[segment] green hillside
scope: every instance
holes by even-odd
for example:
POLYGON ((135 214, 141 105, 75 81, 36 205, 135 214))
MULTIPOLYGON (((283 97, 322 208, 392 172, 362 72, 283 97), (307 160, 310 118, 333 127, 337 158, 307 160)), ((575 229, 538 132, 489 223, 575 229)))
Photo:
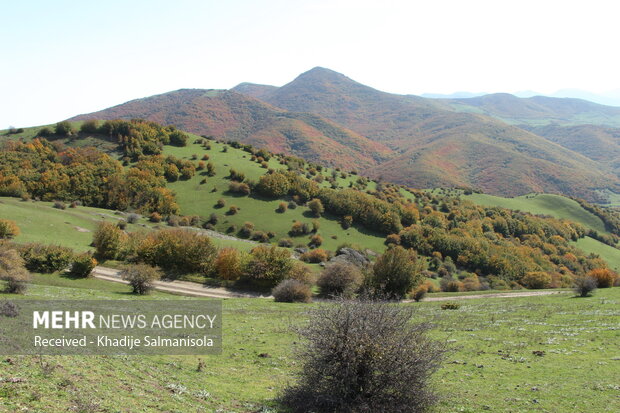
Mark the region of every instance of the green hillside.
MULTIPOLYGON (((231 225, 241 228, 245 222, 251 222, 258 231, 275 232, 274 243, 281 238, 292 238, 287 234, 295 220, 310 224, 316 219, 320 224, 319 234, 323 235, 324 241, 322 247, 333 251, 342 243, 351 243, 376 251, 381 251, 385 248, 383 235, 369 231, 360 226, 355 225, 344 231, 337 218, 326 214, 318 219, 312 215, 307 207, 302 206, 279 213, 275 212, 282 200, 269 200, 256 195, 242 196, 228 192, 228 188, 230 181, 227 177, 231 168, 245 174, 247 179, 255 181, 267 171, 257 163, 250 161, 250 154, 225 144, 211 141, 211 150, 206 150, 198 144, 190 144, 185 147, 165 146, 164 153, 188 160, 196 153, 198 160, 205 154, 209 154, 209 161, 215 165, 216 176, 207 177, 199 172, 189 180, 168 183, 168 187, 174 191, 183 215, 197 215, 208 218, 214 212, 219 218, 216 227, 219 232, 226 232, 231 225), (239 207, 239 212, 233 216, 225 214, 232 205, 239 207), (226 204, 222 209, 215 206, 219 199, 225 200, 226 204), (206 178, 206 184, 199 183, 206 178), (222 151, 226 145, 226 152, 222 151)), ((342 187, 346 187, 355 180, 355 175, 351 175, 346 178, 338 178, 337 182, 342 187)), ((270 158, 269 167, 275 169, 287 169, 275 158, 270 158)), ((308 243, 307 237, 293 237, 294 245, 308 243)), ((326 168, 321 174, 326 177, 331 175, 331 169, 326 168)), ((372 189, 376 183, 372 182, 365 188, 372 189)), ((329 185, 324 181, 323 186, 329 185)))
POLYGON ((550 194, 530 194, 513 198, 507 198, 485 194, 473 194, 471 195, 463 195, 462 197, 478 204, 488 206, 495 206, 537 214, 548 215, 558 218, 571 220, 599 232, 606 233, 605 227, 603 221, 598 217, 582 208, 577 202, 563 196, 550 194))
MULTIPOLYGON (((126 214, 106 209, 80 206, 63 210, 54 208, 52 202, 32 201, 22 201, 16 198, 0 197, 0 218, 16 221, 22 233, 13 240, 19 243, 38 242, 46 244, 56 244, 72 248, 78 251, 86 251, 91 249, 90 245, 97 225, 100 221, 118 222, 125 219, 126 214)), ((145 217, 141 217, 136 224, 127 224, 127 231, 151 231, 159 227, 163 227, 163 224, 156 225, 148 221, 145 217)), ((254 245, 243 241, 213 238, 214 244, 220 247, 233 247, 246 250, 254 245)))

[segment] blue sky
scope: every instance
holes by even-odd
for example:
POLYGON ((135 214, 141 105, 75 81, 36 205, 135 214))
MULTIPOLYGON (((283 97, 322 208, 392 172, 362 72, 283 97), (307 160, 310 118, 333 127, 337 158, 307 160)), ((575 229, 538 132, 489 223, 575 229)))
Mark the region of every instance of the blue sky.
POLYGON ((375 88, 396 93, 449 93, 457 91, 490 92, 532 90, 547 94, 567 87, 599 92, 620 89, 616 9, 613 1, 487 1, 483 0, 387 1, 344 0, 284 1, 203 0, 149 1, 21 1, 1 1, 0 50, 2 61, 0 65, 0 128, 49 123, 137 98, 181 88, 230 88, 243 81, 281 85, 315 66, 328 67, 375 88))

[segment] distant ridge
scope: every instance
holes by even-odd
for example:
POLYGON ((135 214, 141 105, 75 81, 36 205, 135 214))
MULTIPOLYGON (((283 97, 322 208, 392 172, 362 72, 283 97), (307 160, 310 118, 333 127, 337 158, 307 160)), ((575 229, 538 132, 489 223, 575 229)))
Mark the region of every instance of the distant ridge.
POLYGON ((228 91, 217 90, 185 89, 129 102, 99 112, 77 116, 74 120, 99 118, 106 119, 139 117, 177 126, 190 132, 249 143, 278 152, 293 154, 315 162, 358 170, 364 174, 415 187, 467 186, 481 189, 488 193, 509 196, 535 192, 557 193, 597 200, 601 189, 620 193, 620 179, 611 164, 599 162, 574 145, 550 136, 544 138, 533 128, 558 121, 582 123, 579 118, 585 116, 590 120, 615 122, 618 109, 579 100, 538 97, 523 99, 505 93, 458 99, 432 99, 416 96, 385 93, 357 82, 340 73, 316 66, 282 87, 243 83, 228 91))

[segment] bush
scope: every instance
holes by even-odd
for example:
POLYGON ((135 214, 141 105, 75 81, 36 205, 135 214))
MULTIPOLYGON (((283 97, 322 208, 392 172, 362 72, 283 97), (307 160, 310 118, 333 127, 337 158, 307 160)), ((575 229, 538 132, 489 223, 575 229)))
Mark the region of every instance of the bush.
POLYGON ((75 134, 75 130, 72 126, 68 121, 61 121, 63 122, 58 122, 55 126, 55 134, 59 136, 66 137, 75 134))
POLYGON ((137 246, 136 256, 139 261, 179 273, 195 273, 208 274, 211 270, 218 251, 209 237, 195 231, 178 228, 162 230, 148 234, 137 246))
POLYGON ((87 120, 81 125, 80 130, 80 132, 88 134, 94 134, 99 133, 99 122, 96 120, 87 120))
POLYGON ((460 304, 455 302, 449 302, 442 304, 441 307, 442 310, 456 310, 460 308, 460 304))
POLYGON ((551 275, 545 272, 528 272, 520 281, 523 286, 529 289, 541 289, 550 288, 552 280, 551 275))
POLYGON ((126 233, 115 225, 109 222, 101 222, 98 226, 93 237, 93 244, 96 250, 96 257, 100 259, 114 259, 121 258, 128 238, 126 233))
POLYGON ((598 288, 608 288, 613 287, 615 281, 617 276, 617 274, 610 270, 605 268, 599 268, 589 271, 587 274, 588 277, 591 277, 596 280, 598 288))
POLYGON ((259 287, 272 288, 285 279, 290 277, 290 273, 294 268, 294 262, 290 257, 290 252, 285 249, 281 249, 273 246, 259 245, 252 250, 243 271, 242 280, 259 287))
POLYGON ((386 239, 385 244, 388 245, 392 244, 395 245, 400 245, 400 236, 397 234, 391 234, 386 237, 386 239))
POLYGON ((78 255, 75 257, 71 266, 70 275, 76 277, 84 278, 89 277, 93 270, 97 265, 97 260, 88 253, 84 253, 78 255))
POLYGON ((346 262, 337 262, 327 265, 320 275, 317 281, 317 285, 319 286, 321 295, 327 297, 332 297, 341 296, 345 298, 351 298, 361 286, 363 282, 363 274, 357 266, 346 262))
POLYGON ((159 268, 144 264, 132 264, 124 267, 121 272, 122 279, 128 281, 132 288, 133 293, 141 295, 148 294, 154 287, 152 282, 161 279, 162 273, 159 268))
POLYGON ((428 291, 428 287, 425 283, 416 287, 411 294, 411 298, 415 300, 417 302, 421 301, 426 295, 428 291))
POLYGON ((353 222, 353 220, 352 216, 348 215, 347 215, 343 217, 342 220, 341 224, 343 229, 347 229, 351 227, 353 222))
POLYGON ((239 231, 239 237, 244 238, 248 238, 252 235, 254 228, 254 224, 250 222, 245 222, 243 226, 239 231))
POLYGON ((214 269, 218 277, 224 280, 236 281, 241 277, 242 273, 243 265, 241 253, 237 249, 231 248, 223 248, 218 254, 214 264, 214 269))
POLYGON ((286 248, 291 248, 293 245, 293 241, 289 238, 283 238, 278 241, 278 246, 286 248))
POLYGON ((324 262, 328 260, 329 256, 328 252, 322 249, 318 248, 309 251, 302 254, 299 259, 302 261, 310 263, 317 263, 324 262))
POLYGON ((159 213, 155 212, 154 212, 150 214, 149 220, 150 222, 157 223, 161 222, 163 218, 162 217, 159 213))
POLYGON ((289 230, 289 235, 293 236, 297 236, 304 235, 310 233, 310 228, 308 224, 306 223, 302 223, 299 221, 295 221, 292 226, 290 232, 289 230))
POLYGON ((58 201, 54 201, 53 206, 53 207, 57 209, 64 210, 66 209, 66 204, 64 202, 58 201))
POLYGON ((373 272, 374 276, 372 280, 373 287, 375 288, 377 293, 393 298, 399 299, 404 297, 421 282, 420 266, 418 262, 417 256, 413 251, 404 249, 398 245, 389 249, 382 255, 378 257, 373 267, 373 272))
POLYGON ((231 181, 229 185, 229 192, 234 193, 238 193, 244 195, 248 195, 252 192, 248 184, 234 181, 231 181))
POLYGON ((222 208, 226 205, 226 201, 223 199, 218 199, 218 201, 216 203, 216 207, 218 208, 222 208))
POLYGON ((288 208, 287 203, 283 202, 280 202, 277 209, 276 208, 276 212, 281 213, 282 213, 286 212, 288 208))
POLYGON ((7 247, 0 246, 0 280, 6 281, 5 293, 24 294, 27 288, 27 283, 30 279, 30 275, 26 269, 24 261, 18 252, 14 249, 10 249, 7 247))
POLYGON ((455 280, 450 276, 446 274, 440 281, 440 287, 441 291, 446 292, 460 292, 465 291, 464 287, 462 282, 455 280))
POLYGON ((25 262, 25 266, 29 271, 43 273, 51 273, 67 269, 74 258, 74 253, 70 248, 54 245, 48 245, 36 243, 21 245, 17 247, 18 251, 25 262))
POLYGON ((134 224, 139 221, 140 215, 133 213, 131 213, 127 216, 126 221, 130 224, 134 224))
POLYGON ((20 234, 20 230, 15 221, 4 219, 0 219, 0 239, 12 239, 20 234))
POLYGON ((310 311, 310 322, 296 330, 303 342, 297 348, 297 356, 300 366, 296 383, 285 389, 281 402, 294 413, 311 412, 321 413, 334 412, 350 413, 357 412, 427 412, 438 400, 431 384, 432 374, 439 369, 446 353, 445 345, 428 337, 429 324, 412 324, 413 307, 394 306, 384 302, 354 301, 342 301, 335 305, 324 305, 310 311))
POLYGON ((575 279, 574 286, 574 290, 578 297, 586 297, 591 295, 591 293, 595 291, 597 287, 597 281, 594 277, 585 276, 583 277, 579 277, 575 279))
POLYGON ((233 215, 237 214, 240 208, 235 205, 231 205, 228 210, 227 215, 233 215))
POLYGON ((309 246, 314 247, 318 247, 323 244, 323 239, 321 235, 317 234, 310 237, 310 239, 309 246))
POLYGON ((276 302, 290 302, 288 303, 299 302, 306 303, 311 302, 312 294, 309 285, 294 279, 288 279, 281 282, 273 289, 272 294, 276 302))
POLYGON ((309 208, 313 213, 316 217, 320 217, 324 212, 325 209, 320 199, 316 198, 308 202, 308 206, 309 208))
POLYGON ((297 261, 293 263, 293 267, 289 273, 289 278, 299 281, 310 286, 314 285, 316 278, 312 272, 307 265, 306 265, 301 262, 297 261))

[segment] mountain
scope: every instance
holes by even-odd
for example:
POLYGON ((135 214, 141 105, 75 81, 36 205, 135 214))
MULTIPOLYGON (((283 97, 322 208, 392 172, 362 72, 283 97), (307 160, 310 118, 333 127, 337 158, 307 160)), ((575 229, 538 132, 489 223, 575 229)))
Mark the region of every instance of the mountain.
POLYGON ((609 166, 618 175, 620 175, 620 128, 614 128, 596 125, 586 125, 564 126, 555 124, 546 126, 530 127, 527 128, 534 133, 573 151, 577 152, 597 162, 603 163, 609 166))
POLYGON ((475 93, 462 91, 460 92, 456 92, 449 94, 428 93, 424 93, 419 96, 426 98, 439 99, 468 98, 482 96, 488 93, 475 93))
MULTIPOLYGON (((281 87, 262 94, 262 99, 275 106, 289 110, 316 113, 376 141, 383 143, 399 153, 397 157, 380 164, 367 172, 373 175, 417 187, 454 186, 472 186, 491 193, 511 196, 538 191, 562 193, 596 198, 593 189, 604 187, 619 188, 619 179, 594 161, 534 134, 492 117, 467 112, 483 112, 471 105, 469 110, 458 113, 451 103, 447 104, 442 100, 385 93, 356 82, 343 75, 325 68, 314 68, 281 87)), ((529 117, 540 112, 536 107, 527 111, 527 106, 523 109, 529 117)), ((514 113, 509 102, 503 112, 514 113)), ((494 106, 499 111, 503 95, 494 106)), ((480 98, 462 99, 467 101, 484 99, 480 98)), ((512 97, 521 103, 520 98, 512 97)))
POLYGON ((233 91, 219 90, 182 89, 175 91, 132 101, 97 112, 77 116, 69 120, 104 119, 121 119, 142 118, 168 125, 173 125, 196 134, 213 136, 228 140, 235 140, 268 149, 273 152, 293 154, 314 162, 351 169, 368 168, 388 158, 392 151, 380 143, 375 142, 316 115, 304 113, 294 113, 276 108, 256 99, 233 91))
POLYGON ((461 112, 479 113, 498 118, 511 124, 544 125, 554 123, 566 125, 593 124, 620 127, 620 108, 602 105, 584 100, 572 98, 561 98, 541 96, 535 96, 527 98, 521 98, 505 93, 498 93, 477 97, 445 100, 441 101, 451 109, 461 112))
POLYGON ((595 200, 600 189, 620 192, 620 178, 612 173, 611 167, 549 140, 499 119, 500 115, 513 119, 529 119, 531 124, 554 112, 576 117, 590 106, 600 116, 615 117, 614 109, 576 100, 538 98, 520 99, 510 95, 491 95, 467 99, 429 99, 417 96, 386 93, 361 84, 337 72, 318 67, 300 75, 291 82, 281 87, 243 83, 229 91, 185 89, 133 101, 98 112, 77 116, 72 120, 125 118, 143 118, 166 124, 173 124, 190 132, 248 143, 274 151, 297 155, 314 162, 358 170, 369 176, 388 178, 392 181, 414 187, 469 186, 497 195, 511 196, 534 192, 560 193, 595 200))

